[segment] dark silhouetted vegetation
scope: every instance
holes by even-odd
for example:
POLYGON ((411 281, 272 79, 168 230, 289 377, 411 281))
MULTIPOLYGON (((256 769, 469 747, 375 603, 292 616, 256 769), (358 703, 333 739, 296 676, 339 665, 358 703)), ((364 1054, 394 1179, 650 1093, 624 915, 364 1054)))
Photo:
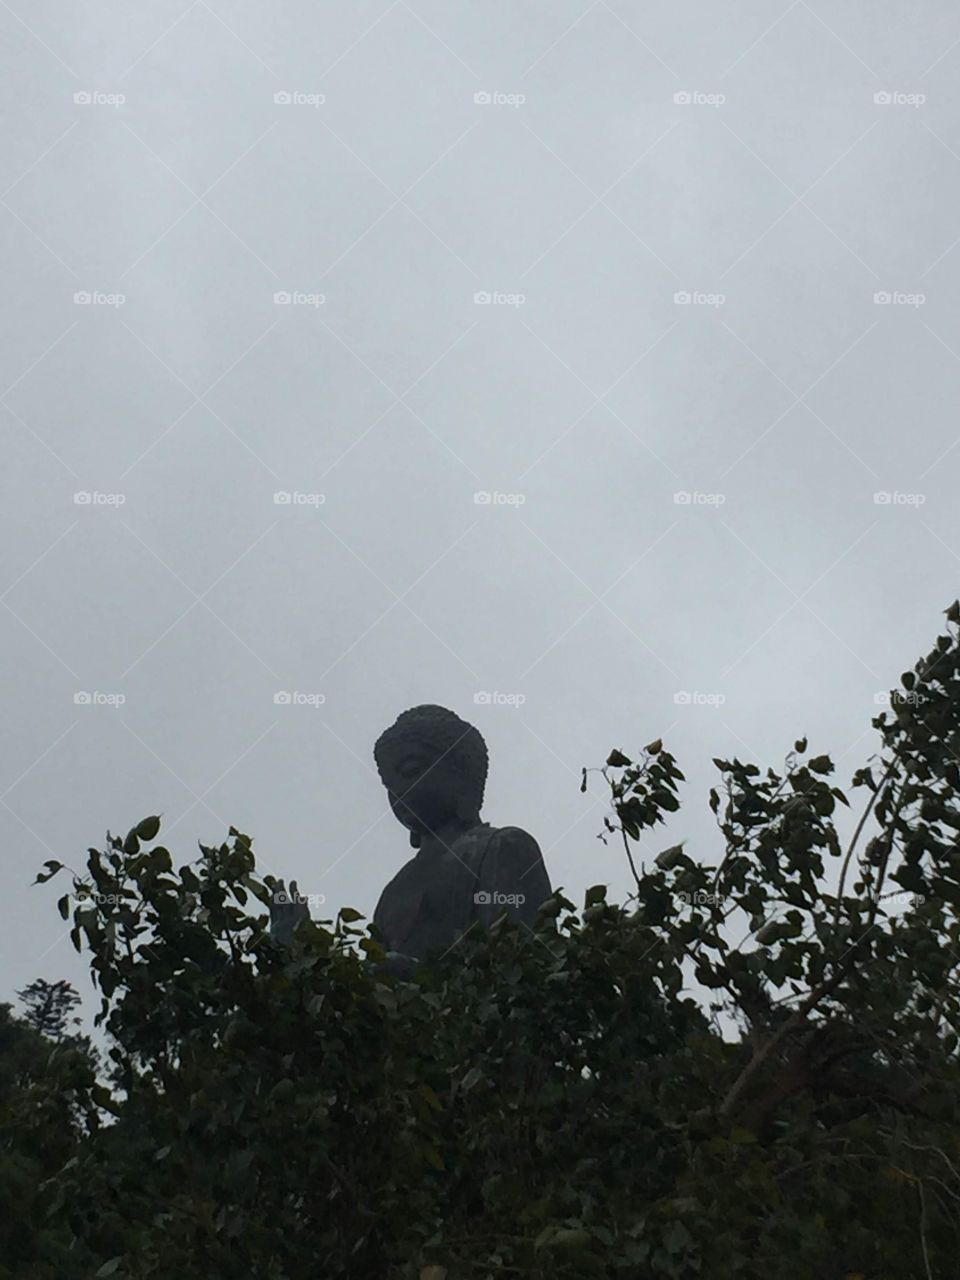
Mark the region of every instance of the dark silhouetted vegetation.
MULTIPOLYGON (((582 909, 558 894, 543 908, 535 932, 499 925, 403 982, 381 970, 382 951, 353 910, 301 926, 286 949, 270 940, 266 906, 274 881, 258 878, 250 838, 232 829, 226 842, 176 870, 152 817, 90 856, 59 908, 92 964, 107 1055, 101 1070, 87 1044, 48 1019, 0 1021, 0 1189, 7 1211, 0 1274, 8 1277, 197 1280, 338 1278, 641 1277, 779 1280, 921 1280, 954 1275, 960 1250, 960 1134, 957 1130, 960 926, 960 606, 950 607, 946 633, 902 680, 876 724, 876 752, 841 789, 830 757, 799 740, 778 770, 722 759, 709 801, 721 835, 720 853, 677 845, 645 859, 651 833, 678 807, 679 767, 659 740, 638 753, 613 752, 600 771, 612 790, 606 844, 591 851, 601 881, 621 840, 636 882, 626 904, 610 903, 602 883, 587 891, 582 909)), ((73 874, 51 861, 41 879, 73 874)))

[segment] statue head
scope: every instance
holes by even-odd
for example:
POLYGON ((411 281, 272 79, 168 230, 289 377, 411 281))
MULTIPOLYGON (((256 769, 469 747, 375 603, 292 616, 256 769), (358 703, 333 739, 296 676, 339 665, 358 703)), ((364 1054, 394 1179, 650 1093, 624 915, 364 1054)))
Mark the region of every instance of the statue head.
POLYGON ((487 750, 483 737, 476 728, 445 708, 433 705, 421 705, 402 712, 394 724, 382 734, 375 745, 374 754, 381 779, 387 789, 391 807, 395 815, 411 832, 411 842, 416 848, 425 835, 458 824, 466 828, 477 824, 482 803, 487 772, 487 750))

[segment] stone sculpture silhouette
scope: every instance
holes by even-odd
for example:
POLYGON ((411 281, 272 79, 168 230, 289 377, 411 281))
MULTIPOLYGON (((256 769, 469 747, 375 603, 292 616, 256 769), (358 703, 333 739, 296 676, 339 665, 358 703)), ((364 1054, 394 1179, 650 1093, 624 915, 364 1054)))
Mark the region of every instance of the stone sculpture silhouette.
MULTIPOLYGON (((494 828, 480 818, 488 765, 487 745, 477 729, 443 707, 423 704, 402 713, 375 743, 374 756, 394 814, 410 833, 410 843, 417 851, 383 890, 372 920, 389 953, 388 969, 407 976, 421 959, 446 954, 474 927, 486 927, 503 914, 530 927, 541 904, 552 895, 550 881, 537 842, 519 827, 494 828)), ((270 901, 271 935, 279 945, 288 946, 298 925, 311 916, 294 880, 288 891, 280 879, 270 901)))
POLYGON ((539 847, 531 836, 517 827, 494 828, 480 818, 488 765, 487 747, 479 730, 440 706, 422 705, 403 712, 378 740, 373 753, 394 814, 410 833, 410 843, 417 851, 384 888, 372 919, 388 950, 394 971, 409 971, 419 959, 446 954, 475 926, 485 927, 503 914, 529 927, 552 890, 539 847))

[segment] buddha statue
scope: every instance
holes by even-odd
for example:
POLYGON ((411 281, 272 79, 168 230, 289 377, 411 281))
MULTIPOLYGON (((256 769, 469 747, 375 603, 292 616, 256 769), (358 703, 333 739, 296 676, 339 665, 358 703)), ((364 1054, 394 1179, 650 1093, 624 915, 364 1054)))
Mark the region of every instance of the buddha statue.
POLYGON ((522 925, 531 926, 542 903, 552 895, 550 882, 537 841, 518 827, 496 828, 480 819, 488 765, 487 747, 479 731, 447 709, 423 704, 406 711, 378 739, 373 754, 394 815, 409 832, 410 844, 416 851, 384 888, 372 918, 397 972, 409 972, 417 960, 445 955, 472 929, 489 925, 503 914, 522 925))

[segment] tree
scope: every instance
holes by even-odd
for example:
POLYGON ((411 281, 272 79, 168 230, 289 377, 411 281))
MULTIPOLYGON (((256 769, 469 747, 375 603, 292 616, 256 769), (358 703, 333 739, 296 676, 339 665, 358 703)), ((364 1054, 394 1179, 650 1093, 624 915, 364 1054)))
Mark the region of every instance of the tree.
POLYGON ((99 1111, 90 1094, 96 1084, 96 1060, 86 1039, 66 1037, 55 1043, 28 1020, 15 1017, 8 1003, 0 1006, 0 1199, 5 1207, 0 1219, 0 1279, 10 1280, 85 1280, 97 1266, 81 1240, 49 1211, 55 1200, 54 1185, 82 1149, 83 1142, 99 1124, 99 1111))
POLYGON ((82 1001, 70 982, 61 980, 51 984, 39 977, 16 995, 27 1008, 23 1019, 43 1036, 58 1042, 66 1036, 68 1026, 79 1026, 81 1020, 73 1014, 82 1001))
MULTIPOLYGON (((87 1121, 71 1128, 69 1155, 40 1196, 63 1241, 98 1274, 137 1280, 174 1275, 307 1277, 713 1277, 719 1280, 950 1275, 960 1242, 960 1138, 957 1130, 960 924, 960 605, 950 606, 946 635, 908 672, 875 723, 879 749, 852 778, 864 801, 844 840, 835 819, 851 803, 828 756, 798 739, 779 770, 720 758, 709 800, 723 844, 719 857, 699 859, 675 844, 644 865, 638 841, 679 809, 680 768, 659 739, 632 756, 613 751, 601 771, 612 793, 605 834, 622 842, 636 885, 627 903, 609 903, 604 884, 588 889, 581 910, 558 892, 529 932, 502 922, 405 981, 382 970, 383 951, 352 909, 299 927, 287 948, 270 939, 265 905, 276 882, 258 877, 250 838, 232 828, 226 842, 176 870, 153 817, 89 853, 85 875, 74 874, 73 944, 87 951, 102 1003, 97 1018, 110 1044, 108 1080, 74 1089, 87 1121)), ((50 862, 41 881, 68 870, 50 862)))

